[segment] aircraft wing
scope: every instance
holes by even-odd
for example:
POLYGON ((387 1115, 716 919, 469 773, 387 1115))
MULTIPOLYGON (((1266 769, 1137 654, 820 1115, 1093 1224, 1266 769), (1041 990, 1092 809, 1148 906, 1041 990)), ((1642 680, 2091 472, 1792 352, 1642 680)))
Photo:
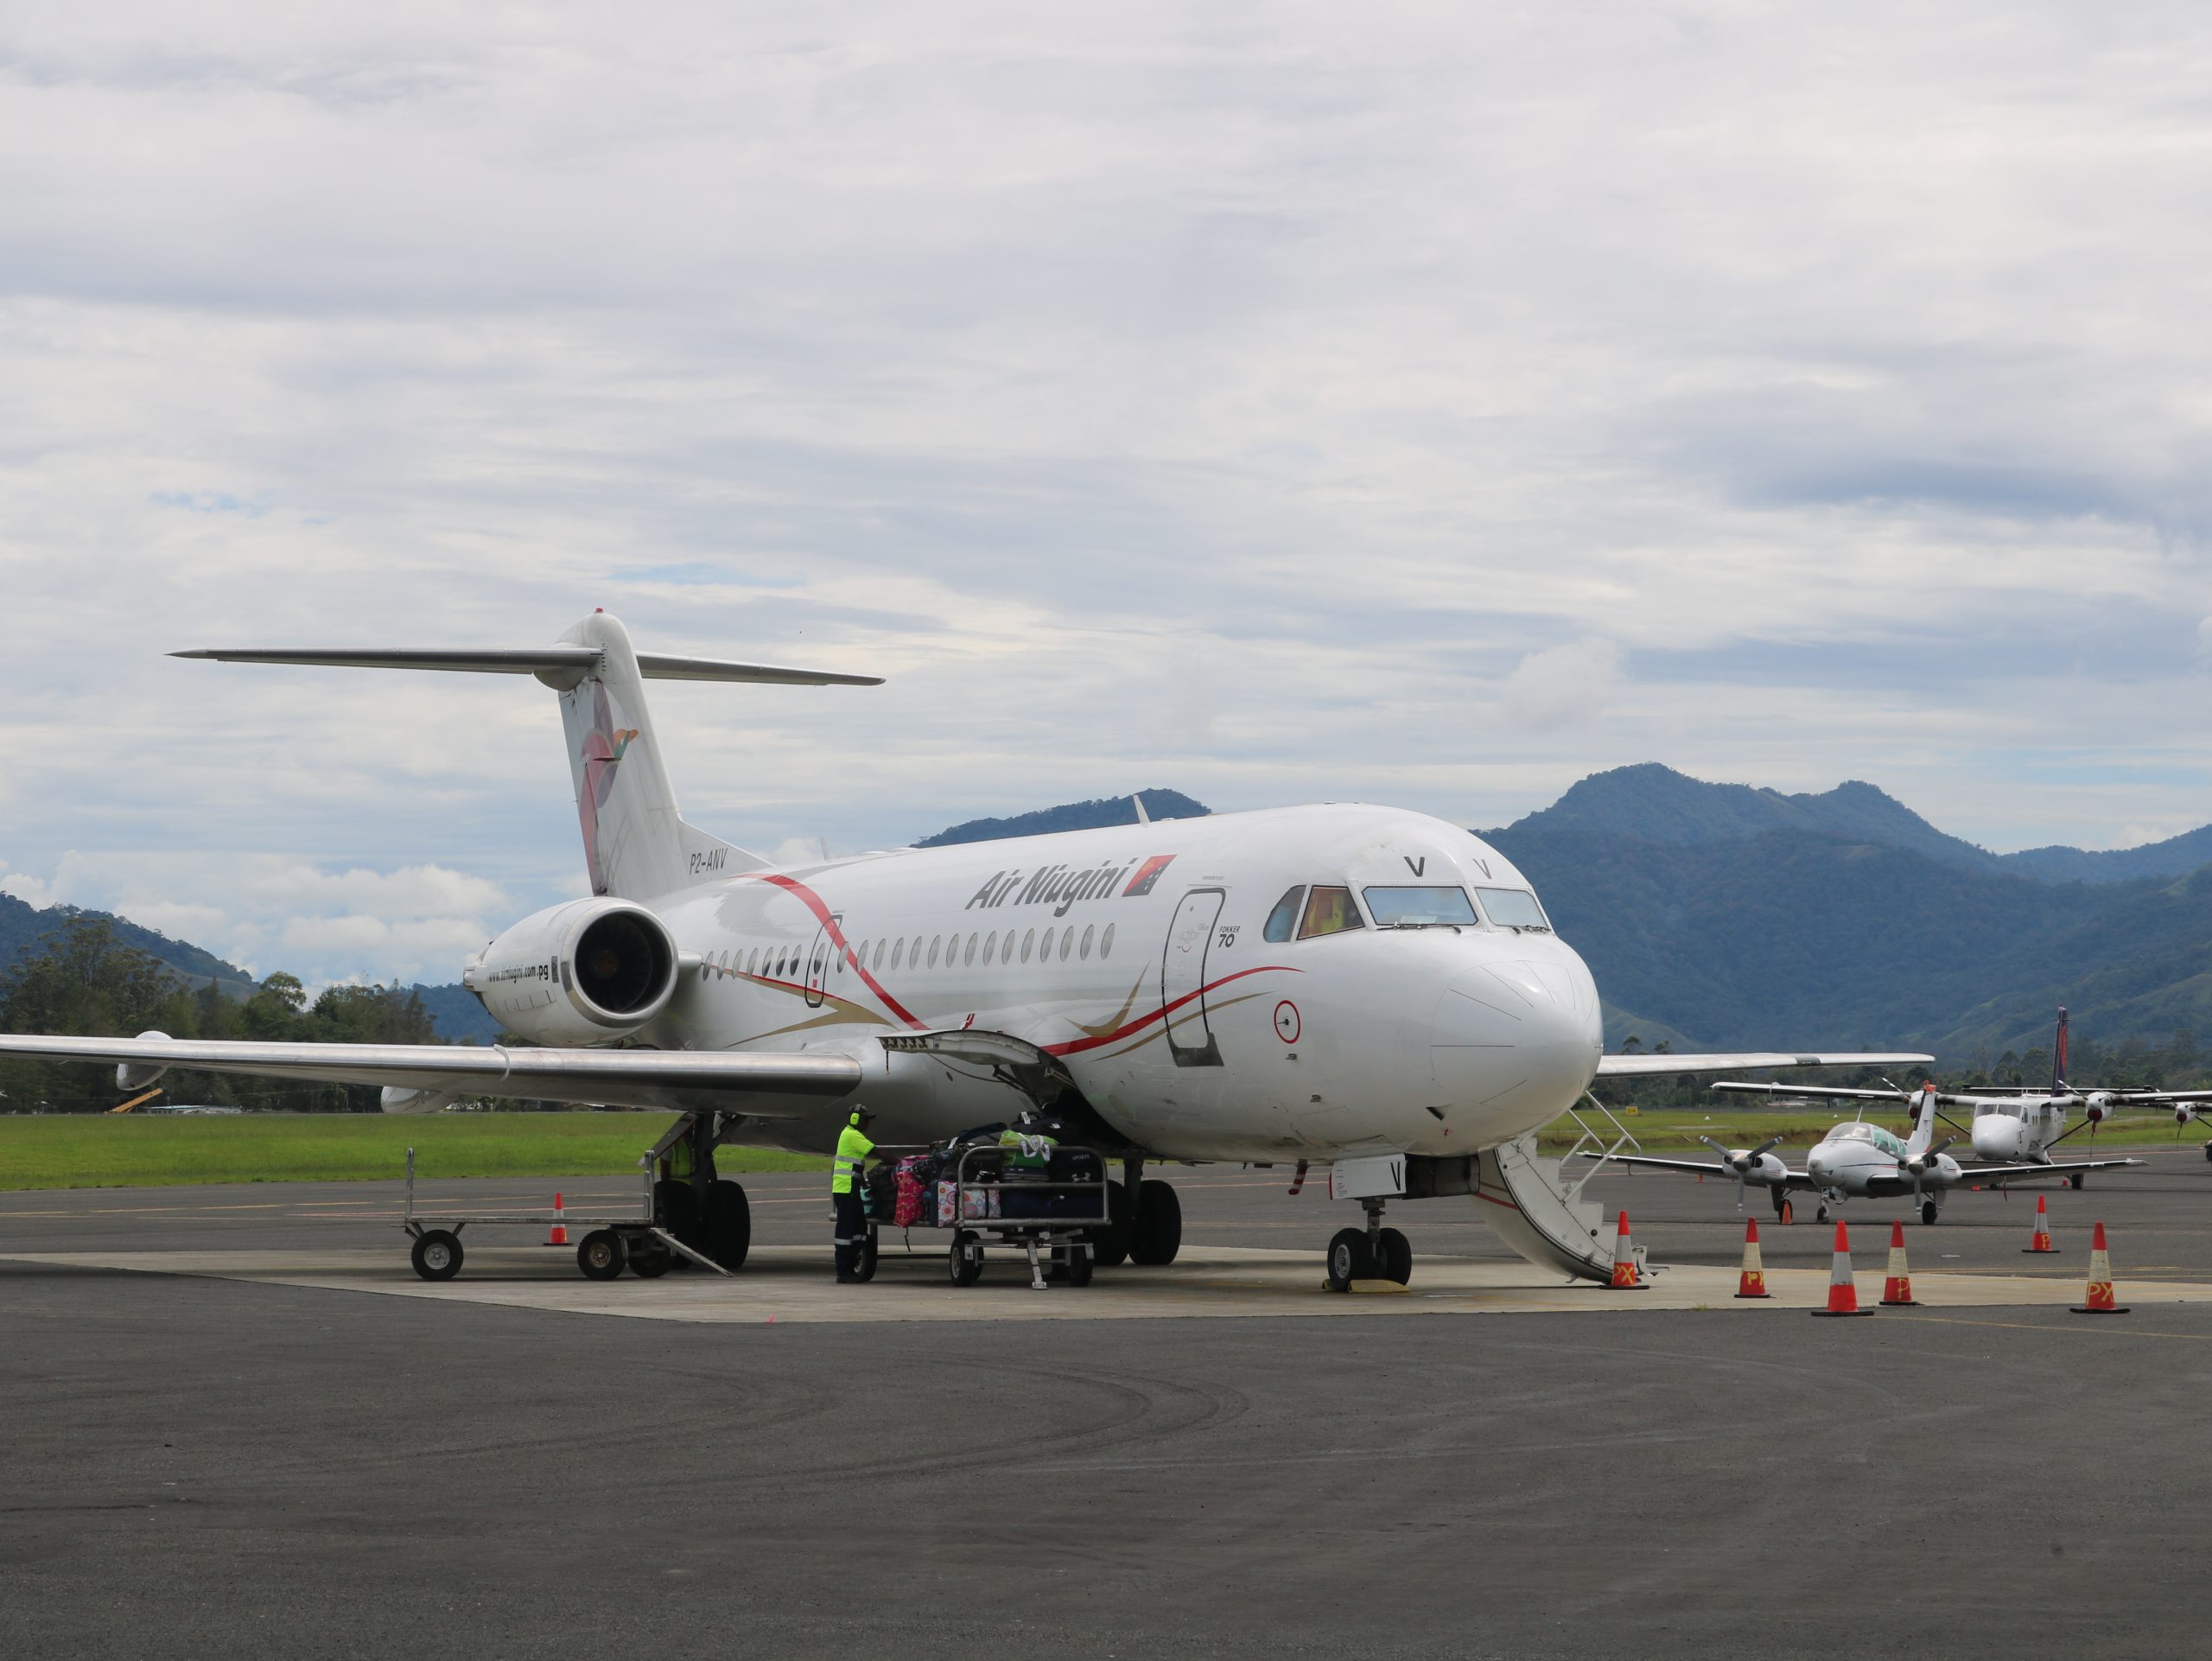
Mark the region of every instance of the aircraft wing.
POLYGON ((1915 1053, 1832 1053, 1789 1054, 1780 1053, 1737 1053, 1700 1054, 1661 1053, 1630 1055, 1608 1054, 1599 1058, 1598 1078, 1650 1076, 1795 1066, 1885 1066, 1932 1065, 1932 1055, 1915 1053))
POLYGON ((133 1039, 0 1034, 0 1055, 60 1061, 110 1062, 133 1069, 142 1085, 168 1068, 378 1086, 425 1094, 462 1092, 631 1108, 738 1112, 771 1117, 803 1117, 860 1087, 862 1066, 850 1056, 618 1049, 264 1042, 172 1039, 154 1035, 133 1039))
POLYGON ((2003 1180, 2016 1177, 2059 1174, 2094 1170, 2142 1166, 2148 1162, 2141 1158, 2124 1157, 2101 1160, 1996 1165, 1961 1164, 1962 1180, 2003 1180))
POLYGON ((1884 1100, 1894 1104, 1907 1100, 1914 1092, 1866 1087, 1803 1085, 1777 1081, 1719 1081, 1711 1086, 1713 1090, 1757 1093, 1884 1100))
MULTIPOLYGON (((1586 1152, 1580 1156, 1600 1161, 1663 1169, 1681 1173, 1713 1175, 1726 1180, 1733 1181, 1737 1174, 1732 1167, 1718 1162, 1645 1155, 1602 1155, 1586 1152)), ((1783 1187, 1808 1189, 1814 1185, 1804 1173, 1789 1170, 1783 1187)), ((1751 1185, 1771 1187, 1778 1185, 1769 1182, 1751 1185)))

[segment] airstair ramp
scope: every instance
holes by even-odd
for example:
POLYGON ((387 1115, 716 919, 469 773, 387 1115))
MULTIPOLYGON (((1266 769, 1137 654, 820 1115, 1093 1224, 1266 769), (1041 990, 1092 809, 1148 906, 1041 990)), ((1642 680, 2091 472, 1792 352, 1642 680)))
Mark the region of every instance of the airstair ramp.
MULTIPOLYGON (((1603 1166, 1594 1157, 1571 1180, 1565 1172, 1568 1162, 1585 1151, 1603 1155, 1641 1144, 1593 1095, 1584 1108, 1568 1110, 1582 1134, 1563 1158, 1541 1157, 1534 1132, 1481 1154, 1474 1203, 1479 1213, 1512 1249, 1534 1263, 1577 1278, 1605 1282, 1611 1281, 1617 1223, 1581 1196, 1584 1187, 1603 1166)), ((1644 1269, 1643 1247, 1631 1246, 1641 1273, 1644 1269)))

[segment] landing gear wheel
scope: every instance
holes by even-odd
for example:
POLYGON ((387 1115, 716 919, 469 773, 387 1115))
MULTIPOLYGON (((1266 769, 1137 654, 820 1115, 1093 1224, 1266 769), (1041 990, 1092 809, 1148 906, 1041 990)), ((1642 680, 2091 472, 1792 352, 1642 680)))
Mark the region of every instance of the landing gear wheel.
POLYGON ((1089 1236, 1096 1267, 1117 1268, 1128 1260, 1133 1238, 1130 1198, 1125 1184, 1109 1181, 1107 1190, 1107 1206, 1110 1221, 1105 1227, 1091 1230, 1089 1236))
POLYGON ((2077 1172, 2069 1174, 2069 1187, 2075 1191, 2080 1191, 2083 1188, 2086 1173, 2077 1172))
POLYGON ((637 1237, 626 1248, 627 1264, 632 1272, 642 1278, 652 1279, 664 1276, 676 1263, 676 1253, 661 1240, 648 1235, 637 1237))
POLYGON ((1413 1264, 1413 1253, 1409 1242, 1401 1231, 1384 1226, 1376 1237, 1376 1266, 1381 1277, 1404 1286, 1409 1282, 1413 1264))
POLYGON ((982 1251, 979 1238, 974 1231, 963 1230, 956 1232, 949 1251, 949 1270, 950 1280, 955 1286, 964 1287, 973 1285, 980 1276, 982 1266, 982 1251))
POLYGON ((733 1272, 742 1267, 748 1253, 750 1239, 749 1202, 743 1188, 735 1181, 719 1180, 709 1185, 703 1229, 704 1252, 720 1266, 733 1272))
POLYGON ((1816 1222, 1824 1223, 1830 1220, 1830 1209, 1827 1202, 1821 1202, 1816 1208, 1816 1222))
POLYGON ((1346 1228, 1334 1236, 1331 1243, 1327 1261, 1327 1287, 1332 1292, 1348 1292, 1353 1281, 1375 1278, 1375 1265, 1368 1236, 1363 1229, 1346 1228))
POLYGON ((1092 1248, 1086 1243, 1075 1243, 1065 1248, 1065 1277, 1070 1287, 1079 1288, 1089 1285, 1092 1281, 1095 1267, 1092 1248))
POLYGON ((1141 1183, 1129 1254, 1131 1262, 1146 1266, 1172 1265, 1179 1253, 1182 1227, 1179 1195, 1172 1186, 1162 1180, 1147 1180, 1141 1183))
POLYGON ((1938 1217, 1938 1207, 1933 1200, 1924 1201, 1920 1209, 1920 1218, 1923 1225, 1932 1225, 1936 1223, 1938 1217))
POLYGON ((854 1275, 857 1281, 863 1283, 872 1280, 877 1270, 880 1251, 877 1230, 872 1225, 867 1230, 856 1251, 854 1275))
POLYGON ((627 1253, 621 1238, 611 1229, 599 1229, 586 1234, 579 1244, 576 1253, 579 1270, 588 1278, 601 1281, 611 1281, 620 1276, 626 1266, 627 1253))
POLYGON ((2208 1141, 2205 1145, 2204 1151, 2208 1161, 2212 1161, 2212 1141, 2208 1141))
POLYGON ((453 1279, 461 1270, 464 1255, 460 1240, 452 1231, 431 1229, 416 1237, 410 1249, 410 1259, 415 1271, 425 1281, 440 1282, 453 1279))

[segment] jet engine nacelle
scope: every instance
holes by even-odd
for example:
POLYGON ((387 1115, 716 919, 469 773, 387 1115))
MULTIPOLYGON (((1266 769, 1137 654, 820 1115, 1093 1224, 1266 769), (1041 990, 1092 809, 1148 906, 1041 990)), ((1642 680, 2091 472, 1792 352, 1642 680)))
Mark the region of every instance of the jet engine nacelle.
POLYGON ((664 925, 653 913, 627 901, 602 897, 566 903, 524 920, 493 942, 464 971, 463 983, 506 1029, 538 1045, 567 1046, 601 1043, 633 1034, 661 1014, 675 993, 679 968, 677 948, 664 925))

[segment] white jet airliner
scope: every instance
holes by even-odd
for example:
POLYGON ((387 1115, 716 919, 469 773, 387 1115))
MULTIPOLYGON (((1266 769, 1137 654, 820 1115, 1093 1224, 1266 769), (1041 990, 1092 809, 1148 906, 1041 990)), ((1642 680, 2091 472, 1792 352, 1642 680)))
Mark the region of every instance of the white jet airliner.
POLYGON ((1097 1261, 1172 1262, 1181 1234, 1173 1187, 1140 1180, 1144 1161, 1328 1162, 1335 1195, 1362 1200, 1368 1221, 1331 1242, 1332 1282, 1410 1274, 1411 1249, 1381 1220, 1389 1198, 1477 1193, 1507 1238, 1540 1261, 1603 1277, 1597 1234, 1547 1253, 1532 1242, 1500 1155, 1577 1102, 1597 1076, 1929 1060, 1904 1054, 1603 1055, 1598 994, 1582 959, 1554 934, 1530 885, 1503 856, 1462 828, 1414 812, 1350 804, 1305 806, 774 867, 684 822, 645 705, 644 678, 876 685, 873 678, 637 653, 615 618, 595 612, 549 648, 197 651, 176 655, 260 663, 531 674, 559 694, 592 894, 522 920, 466 965, 464 982, 523 1046, 284 1045, 168 1038, 0 1037, 0 1053, 115 1062, 125 1087, 144 1088, 168 1067, 381 1085, 387 1111, 434 1111, 465 1092, 681 1111, 697 1155, 690 1188, 668 1196, 669 1219, 728 1266, 742 1261, 751 1230, 742 1188, 710 1174, 718 1142, 827 1153, 855 1101, 875 1108, 880 1142, 918 1144, 1039 1105, 1124 1163, 1097 1261))

